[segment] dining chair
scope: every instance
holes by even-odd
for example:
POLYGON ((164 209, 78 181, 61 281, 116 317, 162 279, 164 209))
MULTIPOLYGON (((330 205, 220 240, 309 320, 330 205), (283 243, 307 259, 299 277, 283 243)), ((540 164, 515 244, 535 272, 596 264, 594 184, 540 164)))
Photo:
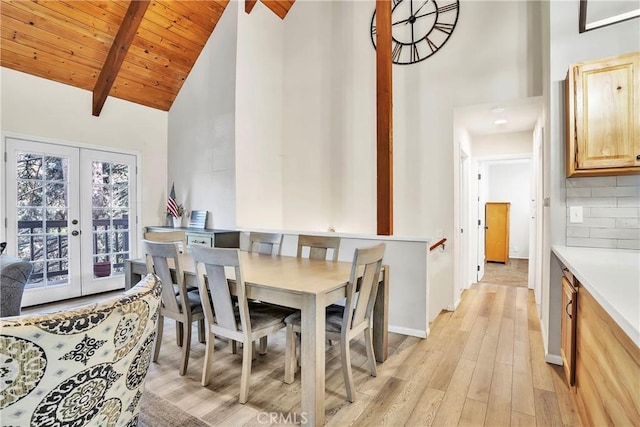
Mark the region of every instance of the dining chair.
POLYGON ((191 340, 191 328, 193 322, 198 322, 199 339, 200 343, 205 341, 204 315, 198 290, 188 292, 184 280, 184 273, 180 261, 177 243, 152 242, 147 240, 143 240, 143 249, 145 254, 148 272, 158 275, 162 283, 162 300, 157 327, 157 333, 153 361, 157 362, 162 341, 164 316, 176 321, 178 346, 182 345, 182 361, 180 369, 180 376, 185 375, 188 365, 191 340), (169 263, 171 259, 176 275, 172 276, 169 263))
POLYGON ((253 351, 253 341, 262 340, 269 334, 285 327, 284 319, 294 311, 290 309, 265 303, 254 304, 247 299, 240 258, 240 251, 236 249, 211 248, 194 244, 192 248, 192 255, 196 265, 201 299, 207 326, 205 358, 201 384, 206 387, 211 379, 215 336, 218 335, 243 344, 243 356, 239 402, 243 405, 248 399, 253 351), (233 301, 224 267, 234 268, 237 301, 233 301))
POLYGON ((336 236, 322 236, 298 235, 297 258, 302 257, 305 248, 309 248, 308 257, 312 259, 326 259, 330 248, 332 251, 332 255, 330 259, 333 261, 337 261, 339 252, 340 241, 340 237, 336 236))
POLYGON ((149 241, 160 242, 176 242, 180 243, 180 252, 186 252, 187 246, 187 239, 185 231, 165 231, 161 232, 144 232, 144 239, 149 241))
POLYGON ((248 252, 275 255, 280 255, 283 237, 281 233, 250 232, 249 239, 250 240, 248 252))
MULTIPOLYGON (((342 367, 348 401, 355 402, 355 397, 350 356, 350 341, 357 337, 360 333, 364 333, 366 351, 371 375, 376 376, 377 374, 372 335, 372 318, 385 248, 385 244, 381 243, 371 247, 355 249, 350 276, 346 291, 346 306, 332 305, 326 308, 326 337, 340 342, 342 367)), ((299 311, 285 318, 286 328, 285 383, 292 383, 297 369, 296 350, 296 332, 300 334, 301 314, 299 311)))

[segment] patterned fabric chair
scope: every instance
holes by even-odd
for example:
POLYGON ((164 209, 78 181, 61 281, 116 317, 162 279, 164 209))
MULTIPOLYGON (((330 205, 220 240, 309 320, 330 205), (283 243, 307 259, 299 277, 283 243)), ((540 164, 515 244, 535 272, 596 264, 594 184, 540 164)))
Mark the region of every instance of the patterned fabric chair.
POLYGON ((120 296, 72 310, 50 314, 13 317, 0 320, 0 418, 2 426, 86 426, 137 426, 145 378, 151 357, 160 300, 161 284, 155 275, 147 275, 133 288, 120 296))
POLYGON ((0 254, 0 293, 2 297, 0 299, 0 317, 15 316, 20 315, 23 291, 30 277, 33 270, 32 264, 23 260, 5 255, 0 254))

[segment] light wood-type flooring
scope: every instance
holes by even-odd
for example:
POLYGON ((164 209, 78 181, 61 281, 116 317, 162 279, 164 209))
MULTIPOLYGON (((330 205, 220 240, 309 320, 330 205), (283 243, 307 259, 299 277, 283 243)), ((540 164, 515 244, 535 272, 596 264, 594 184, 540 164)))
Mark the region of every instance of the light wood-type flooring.
MULTIPOLYGON (((431 332, 427 340, 390 333, 390 348, 388 361, 378 365, 378 377, 369 377, 364 346, 358 341, 352 344, 352 359, 357 395, 355 404, 346 400, 340 365, 339 345, 327 348, 326 391, 326 424, 330 426, 456 426, 506 426, 510 425, 569 426, 578 424, 577 416, 560 367, 545 363, 540 329, 532 292, 526 288, 479 282, 466 291, 456 312, 442 312, 431 325, 431 332)), ((200 385, 205 346, 198 342, 195 327, 188 372, 183 378, 178 375, 180 352, 175 342, 175 323, 166 319, 164 337, 158 363, 151 363, 145 387, 171 404, 211 425, 222 426, 255 426, 269 424, 294 424, 304 420, 300 410, 300 389, 299 372, 291 385, 284 384, 284 331, 270 336, 268 354, 254 359, 249 400, 244 406, 238 403, 239 386, 242 355, 232 355, 226 342, 216 340, 214 374, 208 388, 200 385)))

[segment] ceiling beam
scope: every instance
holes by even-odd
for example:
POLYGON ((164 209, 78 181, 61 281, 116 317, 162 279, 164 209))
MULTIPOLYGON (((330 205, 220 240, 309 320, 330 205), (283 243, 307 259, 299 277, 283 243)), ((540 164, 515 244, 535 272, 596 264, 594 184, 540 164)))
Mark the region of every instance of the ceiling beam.
POLYGON ((377 235, 393 235, 393 148, 392 97, 392 69, 391 0, 376 0, 376 97, 377 105, 376 111, 377 133, 377 235))
POLYGON ((120 26, 95 85, 93 92, 93 102, 92 115, 99 116, 102 109, 121 67, 126 55, 144 15, 146 10, 150 3, 150 0, 132 0, 120 26))
POLYGON ((245 12, 249 15, 257 2, 257 0, 245 0, 245 12))

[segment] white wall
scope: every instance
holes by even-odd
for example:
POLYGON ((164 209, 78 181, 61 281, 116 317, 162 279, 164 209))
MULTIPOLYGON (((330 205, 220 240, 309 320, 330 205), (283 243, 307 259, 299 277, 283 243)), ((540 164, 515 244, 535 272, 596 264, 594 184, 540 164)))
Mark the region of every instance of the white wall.
POLYGON ((169 159, 168 188, 175 183, 177 201, 187 209, 208 210, 207 228, 232 229, 236 227, 236 164, 235 157, 236 123, 236 71, 237 21, 238 2, 230 2, 216 26, 213 35, 208 41, 174 102, 168 116, 169 159))
MULTIPOLYGON (((167 113, 112 97, 108 98, 99 117, 92 116, 92 92, 4 68, 0 68, 2 113, 0 127, 2 131, 13 132, 35 137, 42 137, 77 144, 112 148, 138 153, 141 161, 140 182, 142 189, 140 215, 141 224, 156 224, 163 221, 166 206, 167 156, 167 113)), ((3 186, 2 199, 5 193, 3 186)))
MULTIPOLYGON (((332 224, 338 231, 375 233, 376 216, 375 159, 375 52, 370 40, 369 29, 374 7, 374 1, 336 2, 296 2, 285 20, 285 88, 291 85, 312 89, 301 92, 285 90, 284 110, 298 112, 298 120, 285 119, 283 168, 286 172, 282 204, 297 218, 295 228, 322 228, 325 224, 317 219, 318 205, 326 194, 331 194, 332 224), (302 146, 317 159, 301 172, 297 156, 287 156, 290 147, 300 147, 306 131, 312 143, 302 146), (316 203, 296 202, 309 187, 317 195, 316 203), (331 166, 323 175, 323 154, 331 152, 331 166), (331 82, 331 90, 324 90, 327 81, 331 82), (288 49, 290 45, 305 49, 288 49), (328 172, 333 178, 325 179, 328 172)), ((423 235, 453 237, 453 178, 450 170, 453 163, 453 107, 521 98, 540 94, 540 60, 528 56, 532 36, 540 27, 526 2, 462 1, 458 25, 450 39, 439 53, 419 64, 393 67, 394 142, 394 233, 398 235, 423 235), (487 27, 486 22, 502 22, 498 25, 487 27)), ((436 260, 443 268, 432 269, 441 273, 432 280, 449 291, 448 306, 453 304, 453 262, 450 251, 436 260)), ((284 228, 292 228, 285 220, 284 228)))
MULTIPOLYGON (((236 139, 235 143, 236 161, 236 222, 239 227, 254 227, 283 229, 283 122, 284 118, 283 113, 283 21, 259 2, 250 15, 246 14, 243 7, 239 7, 237 17, 238 23, 236 76, 236 139)), ((223 61, 226 59, 221 57, 215 61, 223 61)))
POLYGON ((489 178, 488 182, 489 192, 488 200, 492 202, 510 202, 509 240, 509 258, 522 258, 527 259, 529 255, 529 249, 530 189, 530 161, 508 161, 489 164, 489 178))
POLYGON ((341 189, 332 187, 334 172, 338 169, 333 165, 332 146, 325 142, 331 139, 332 130, 332 118, 327 112, 327 107, 338 101, 334 90, 336 77, 330 70, 320 67, 310 69, 307 64, 311 62, 332 63, 336 54, 326 41, 335 36, 331 25, 334 6, 328 7, 314 1, 305 7, 292 7, 284 22, 283 59, 283 100, 287 100, 283 105, 283 194, 287 196, 283 201, 283 222, 288 229, 302 229, 312 231, 326 231, 333 226, 334 191, 341 189))
POLYGON ((503 133, 488 135, 479 135, 473 136, 471 145, 472 154, 475 159, 490 158, 495 158, 499 156, 508 157, 516 157, 519 155, 530 155, 532 152, 532 144, 533 130, 520 132, 503 133))

